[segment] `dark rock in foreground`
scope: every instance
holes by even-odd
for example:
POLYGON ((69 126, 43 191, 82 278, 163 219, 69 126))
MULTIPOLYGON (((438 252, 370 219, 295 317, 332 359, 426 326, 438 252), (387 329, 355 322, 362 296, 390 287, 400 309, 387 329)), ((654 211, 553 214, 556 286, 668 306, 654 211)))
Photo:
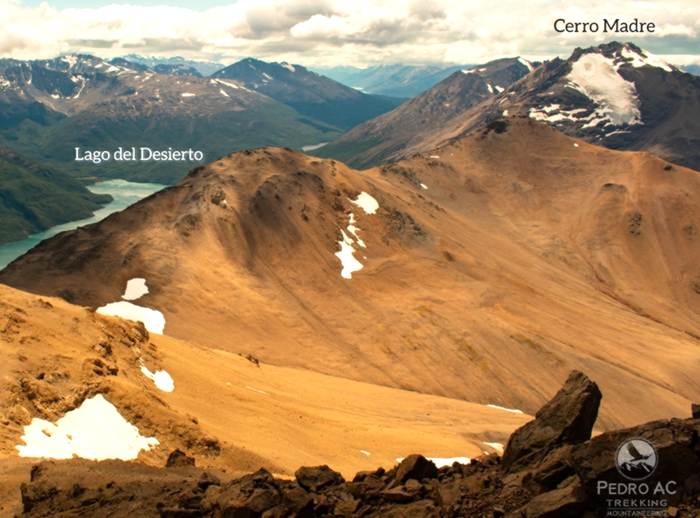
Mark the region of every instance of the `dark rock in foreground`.
POLYGON ((324 516, 405 518, 487 516, 561 517, 598 516, 640 497, 616 496, 631 483, 617 469, 618 449, 629 439, 646 440, 655 447, 655 467, 642 482, 656 492, 642 504, 659 511, 656 516, 697 516, 700 509, 700 419, 656 421, 625 430, 606 433, 590 439, 601 395, 596 385, 581 373, 573 372, 558 394, 537 413, 537 418, 513 433, 502 460, 493 454, 473 460, 471 464, 439 468, 421 455, 410 455, 392 469, 358 473, 350 483, 328 466, 299 468, 295 480, 279 480, 263 469, 235 480, 221 481, 211 473, 194 468, 184 453, 171 454, 170 469, 155 468, 136 463, 110 461, 98 463, 80 460, 43 462, 32 469, 31 482, 22 485, 23 516, 241 517, 307 517, 324 516))

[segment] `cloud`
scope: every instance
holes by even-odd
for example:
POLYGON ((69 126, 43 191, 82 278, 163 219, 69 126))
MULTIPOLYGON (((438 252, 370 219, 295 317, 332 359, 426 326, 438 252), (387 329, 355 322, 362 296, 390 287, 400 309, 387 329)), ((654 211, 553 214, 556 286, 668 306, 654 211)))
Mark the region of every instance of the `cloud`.
POLYGON ((590 0, 576 4, 562 1, 482 0, 459 2, 444 0, 239 0, 231 4, 202 10, 170 6, 111 5, 88 8, 56 8, 48 1, 36 6, 25 5, 19 0, 0 0, 0 55, 23 59, 52 57, 61 53, 77 51, 108 57, 134 52, 146 55, 167 56, 177 54, 190 58, 228 62, 247 56, 320 66, 335 65, 363 65, 384 62, 423 63, 478 63, 499 57, 520 55, 533 59, 567 56, 575 46, 589 46, 614 39, 631 41, 675 63, 700 62, 700 51, 697 43, 700 30, 700 4, 696 0, 636 1, 590 0), (599 21, 604 17, 653 21, 657 26, 657 33, 644 35, 578 34, 557 34, 552 27, 555 18, 564 18, 569 21, 599 21))

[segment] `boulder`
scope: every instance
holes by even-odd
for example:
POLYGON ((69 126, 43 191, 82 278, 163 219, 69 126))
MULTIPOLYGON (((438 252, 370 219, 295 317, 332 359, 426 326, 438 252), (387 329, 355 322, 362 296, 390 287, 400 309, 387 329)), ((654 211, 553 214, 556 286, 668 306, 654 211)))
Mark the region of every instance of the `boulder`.
POLYGON ((529 503, 525 506, 524 513, 527 518, 554 518, 570 516, 581 516, 587 507, 587 495, 577 476, 573 476, 563 482, 558 488, 548 492, 540 494, 531 499, 529 503))
POLYGON ((410 479, 420 480, 436 478, 438 474, 438 470, 434 463, 421 455, 414 454, 407 457, 401 461, 396 470, 395 479, 397 483, 402 484, 410 479))
POLYGON ((344 479, 341 474, 333 470, 326 465, 314 467, 302 467, 296 471, 295 476, 298 484, 308 491, 315 492, 327 487, 344 483, 344 479))
POLYGON ((166 462, 166 468, 195 466, 195 459, 179 449, 175 449, 170 453, 166 462))
POLYGON ((577 444, 590 439, 602 396, 598 386, 584 374, 578 371, 573 371, 557 394, 537 412, 534 420, 527 423, 513 433, 510 438, 503 454, 502 463, 506 469, 513 469, 518 464, 527 463, 556 447, 567 444, 577 444))
POLYGON ((700 404, 697 404, 693 403, 692 405, 691 403, 691 414, 694 419, 700 419, 700 404))

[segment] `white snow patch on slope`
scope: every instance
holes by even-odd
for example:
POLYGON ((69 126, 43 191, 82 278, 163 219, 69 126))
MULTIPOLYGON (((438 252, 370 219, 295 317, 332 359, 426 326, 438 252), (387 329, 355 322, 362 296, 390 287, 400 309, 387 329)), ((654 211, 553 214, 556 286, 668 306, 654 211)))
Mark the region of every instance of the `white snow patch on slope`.
POLYGON ((149 293, 149 290, 147 286, 145 278, 133 278, 128 280, 124 294, 122 295, 122 299, 130 301, 136 300, 141 297, 149 293))
POLYGON ((142 436, 137 428, 126 420, 113 405, 100 394, 82 402, 80 407, 68 412, 54 423, 43 419, 34 418, 30 424, 24 427, 24 433, 20 439, 26 444, 16 446, 20 457, 38 457, 58 459, 69 459, 75 456, 91 460, 104 460, 109 459, 132 460, 137 458, 141 450, 148 450, 160 443, 156 438, 142 436))
POLYGON ((573 64, 572 69, 567 77, 571 82, 571 86, 578 90, 596 103, 598 107, 597 112, 609 119, 614 124, 640 124, 639 102, 634 83, 625 80, 618 72, 612 60, 600 54, 594 53, 587 53, 582 56, 573 64))
POLYGON ((196 96, 196 94, 188 92, 183 92, 181 95, 181 97, 192 97, 196 96))
POLYGON ((370 456, 372 454, 369 451, 361 449, 360 451, 359 449, 360 453, 361 453, 366 456, 370 456))
POLYGON ((236 89, 241 89, 242 87, 235 83, 230 81, 226 81, 221 79, 212 79, 211 81, 212 83, 216 83, 236 89))
POLYGON ((519 414, 523 414, 524 412, 518 409, 512 409, 493 404, 488 404, 485 406, 492 408, 502 410, 508 412, 519 414))
POLYGON ((146 366, 142 364, 141 369, 142 374, 154 382, 155 386, 160 390, 164 392, 173 392, 175 387, 174 380, 167 371, 163 370, 158 370, 154 372, 150 371, 146 366))
POLYGON ((487 87, 488 91, 492 94, 494 93, 494 90, 491 84, 489 83, 487 83, 487 87))
POLYGON ((286 62, 283 62, 279 64, 291 72, 295 72, 296 70, 294 66, 286 62))
POLYGON ((379 206, 377 200, 367 193, 363 191, 359 194, 355 200, 349 200, 354 204, 358 206, 363 209, 366 214, 375 214, 379 206))
POLYGON ((219 91, 222 95, 226 97, 231 97, 222 89, 219 90, 219 91))
POLYGON ((134 321, 141 321, 149 332, 159 334, 163 334, 165 325, 165 317, 161 312, 147 307, 139 306, 130 302, 122 301, 107 304, 98 308, 96 313, 109 316, 115 316, 134 321))
POLYGON ((420 183, 420 187, 425 190, 428 190, 428 186, 426 184, 422 183, 420 183))
POLYGON ((643 49, 643 55, 625 46, 620 52, 620 55, 627 60, 632 60, 628 63, 635 68, 646 66, 648 66, 660 68, 668 72, 672 72, 672 68, 667 62, 647 51, 643 49))
POLYGON ((342 267, 341 272, 341 277, 348 279, 352 279, 352 273, 362 270, 363 266, 353 255, 355 251, 353 245, 354 243, 351 238, 347 235, 345 231, 341 229, 342 238, 338 243, 342 249, 334 254, 341 262, 342 267))
POLYGON ((504 446, 502 443, 494 442, 484 442, 482 443, 492 448, 498 452, 496 453, 502 454, 504 450, 504 446))
POLYGON ((494 87, 497 91, 498 93, 502 93, 504 90, 504 88, 500 86, 496 85, 494 85, 494 87))
POLYGON ((355 239, 358 245, 362 247, 362 248, 366 248, 364 241, 358 236, 359 228, 355 225, 356 221, 353 213, 350 213, 349 218, 349 223, 347 227, 348 232, 350 232, 355 239))

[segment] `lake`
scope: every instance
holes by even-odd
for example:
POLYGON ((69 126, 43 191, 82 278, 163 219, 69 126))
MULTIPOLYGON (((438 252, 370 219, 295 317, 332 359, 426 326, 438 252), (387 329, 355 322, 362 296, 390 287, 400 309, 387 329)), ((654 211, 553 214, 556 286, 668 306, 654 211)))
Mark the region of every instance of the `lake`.
POLYGON ((100 221, 111 214, 122 210, 142 199, 166 187, 165 185, 146 183, 138 183, 121 180, 109 180, 96 183, 87 187, 91 192, 99 194, 111 194, 113 200, 93 213, 91 217, 62 224, 52 227, 42 232, 34 234, 22 240, 8 243, 0 244, 0 270, 15 259, 28 251, 42 241, 64 231, 70 230, 100 221))

